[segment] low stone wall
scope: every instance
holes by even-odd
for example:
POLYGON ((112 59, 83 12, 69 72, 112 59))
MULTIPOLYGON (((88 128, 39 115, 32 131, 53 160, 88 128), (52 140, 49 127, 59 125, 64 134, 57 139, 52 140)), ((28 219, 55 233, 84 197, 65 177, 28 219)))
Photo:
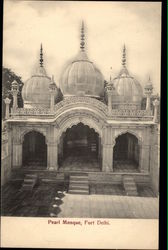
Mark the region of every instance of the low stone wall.
POLYGON ((146 185, 150 185, 150 178, 149 174, 133 173, 126 173, 122 174, 118 173, 105 173, 99 172, 101 173, 89 173, 89 181, 90 183, 111 184, 122 184, 123 182, 123 176, 129 176, 133 177, 135 182, 138 184, 146 185))
POLYGON ((8 129, 4 127, 3 128, 2 134, 1 149, 1 186, 5 184, 6 182, 10 180, 11 174, 11 155, 10 136, 10 132, 6 130, 8 129))

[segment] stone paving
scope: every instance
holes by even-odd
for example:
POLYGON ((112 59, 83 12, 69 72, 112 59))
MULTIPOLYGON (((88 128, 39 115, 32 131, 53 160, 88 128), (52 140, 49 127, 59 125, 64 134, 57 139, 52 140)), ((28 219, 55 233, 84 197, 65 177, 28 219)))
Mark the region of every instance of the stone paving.
POLYGON ((150 197, 135 197, 108 195, 78 195, 66 194, 63 200, 63 202, 60 206, 60 212, 57 217, 78 217, 101 218, 143 218, 154 219, 158 218, 158 199, 150 197))
POLYGON ((20 183, 15 182, 5 185, 2 190, 2 216, 16 216, 39 217, 77 217, 100 218, 158 218, 158 211, 159 199, 155 197, 151 189, 146 187, 146 188, 139 187, 138 192, 140 197, 130 197, 125 195, 121 185, 90 185, 90 195, 74 195, 66 193, 68 187, 60 184, 41 184, 35 188, 32 192, 28 191, 20 191, 20 183))

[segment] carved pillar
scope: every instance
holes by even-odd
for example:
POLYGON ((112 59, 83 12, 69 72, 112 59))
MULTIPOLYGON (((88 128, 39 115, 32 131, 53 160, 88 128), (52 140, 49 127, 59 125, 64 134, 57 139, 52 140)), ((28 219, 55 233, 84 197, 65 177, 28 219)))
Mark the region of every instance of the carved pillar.
POLYGON ((13 142, 12 158, 12 164, 13 168, 20 168, 22 165, 22 143, 18 142, 13 142))
POLYGON ((103 153, 102 158, 103 156, 102 165, 102 171, 105 172, 112 172, 113 170, 113 145, 111 144, 103 144, 103 153))
POLYGON ((57 142, 50 142, 48 143, 47 144, 47 166, 48 170, 54 171, 53 170, 57 171, 58 169, 58 146, 57 142))
POLYGON ((98 146, 98 158, 99 160, 103 157, 101 156, 102 150, 101 141, 101 137, 99 135, 98 146))
POLYGON ((60 138, 60 155, 62 159, 63 157, 63 146, 65 134, 65 132, 63 132, 61 137, 60 138))
POLYGON ((140 172, 147 173, 149 172, 149 166, 150 162, 149 164, 150 152, 150 146, 148 145, 141 145, 140 154, 140 172))
POLYGON ((4 102, 5 102, 6 107, 5 114, 5 119, 8 119, 9 117, 9 105, 11 101, 9 98, 5 98, 4 102))

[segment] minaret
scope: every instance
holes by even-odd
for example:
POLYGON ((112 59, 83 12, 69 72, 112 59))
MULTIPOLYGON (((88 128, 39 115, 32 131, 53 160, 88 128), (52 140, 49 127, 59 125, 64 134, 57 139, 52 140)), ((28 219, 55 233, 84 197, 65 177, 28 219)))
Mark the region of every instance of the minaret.
POLYGON ((55 101, 55 97, 57 89, 57 87, 54 80, 54 76, 52 74, 51 82, 49 86, 50 96, 50 109, 52 113, 54 110, 55 101))
POLYGON ((126 48, 124 43, 123 51, 122 60, 122 64, 125 69, 126 66, 126 48))
POLYGON ((150 75, 147 83, 144 88, 146 97, 147 97, 146 102, 146 110, 150 111, 151 109, 151 97, 153 89, 153 87, 150 77, 150 75))
POLYGON ((114 86, 112 79, 111 73, 112 71, 112 66, 110 69, 110 80, 108 84, 106 86, 107 95, 108 99, 108 115, 111 115, 112 113, 112 96, 114 92, 115 89, 114 86))
POLYGON ((14 112, 18 107, 18 105, 17 96, 19 91, 19 87, 17 82, 18 81, 14 80, 11 85, 11 92, 13 96, 13 108, 14 112))
POLYGON ((84 27, 84 23, 82 20, 81 31, 81 38, 80 47, 81 51, 85 51, 85 38, 84 27))
POLYGON ((40 52, 40 61, 39 59, 40 63, 40 67, 43 67, 43 48, 41 43, 40 52))

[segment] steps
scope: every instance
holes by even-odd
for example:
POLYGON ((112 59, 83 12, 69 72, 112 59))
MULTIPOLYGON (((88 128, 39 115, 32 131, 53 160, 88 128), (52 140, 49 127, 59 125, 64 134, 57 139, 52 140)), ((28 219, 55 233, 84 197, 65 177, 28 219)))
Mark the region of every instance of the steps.
POLYGON ((138 196, 137 187, 133 177, 129 176, 123 176, 123 184, 126 194, 126 195, 131 196, 138 196))
POLYGON ((38 179, 36 174, 26 174, 24 180, 22 184, 21 191, 26 191, 24 190, 31 191, 37 182, 37 178, 38 179))
POLYGON ((70 177, 69 185, 69 189, 68 193, 73 194, 84 194, 88 195, 89 193, 89 187, 88 174, 82 174, 74 175, 76 174, 71 174, 70 177))

